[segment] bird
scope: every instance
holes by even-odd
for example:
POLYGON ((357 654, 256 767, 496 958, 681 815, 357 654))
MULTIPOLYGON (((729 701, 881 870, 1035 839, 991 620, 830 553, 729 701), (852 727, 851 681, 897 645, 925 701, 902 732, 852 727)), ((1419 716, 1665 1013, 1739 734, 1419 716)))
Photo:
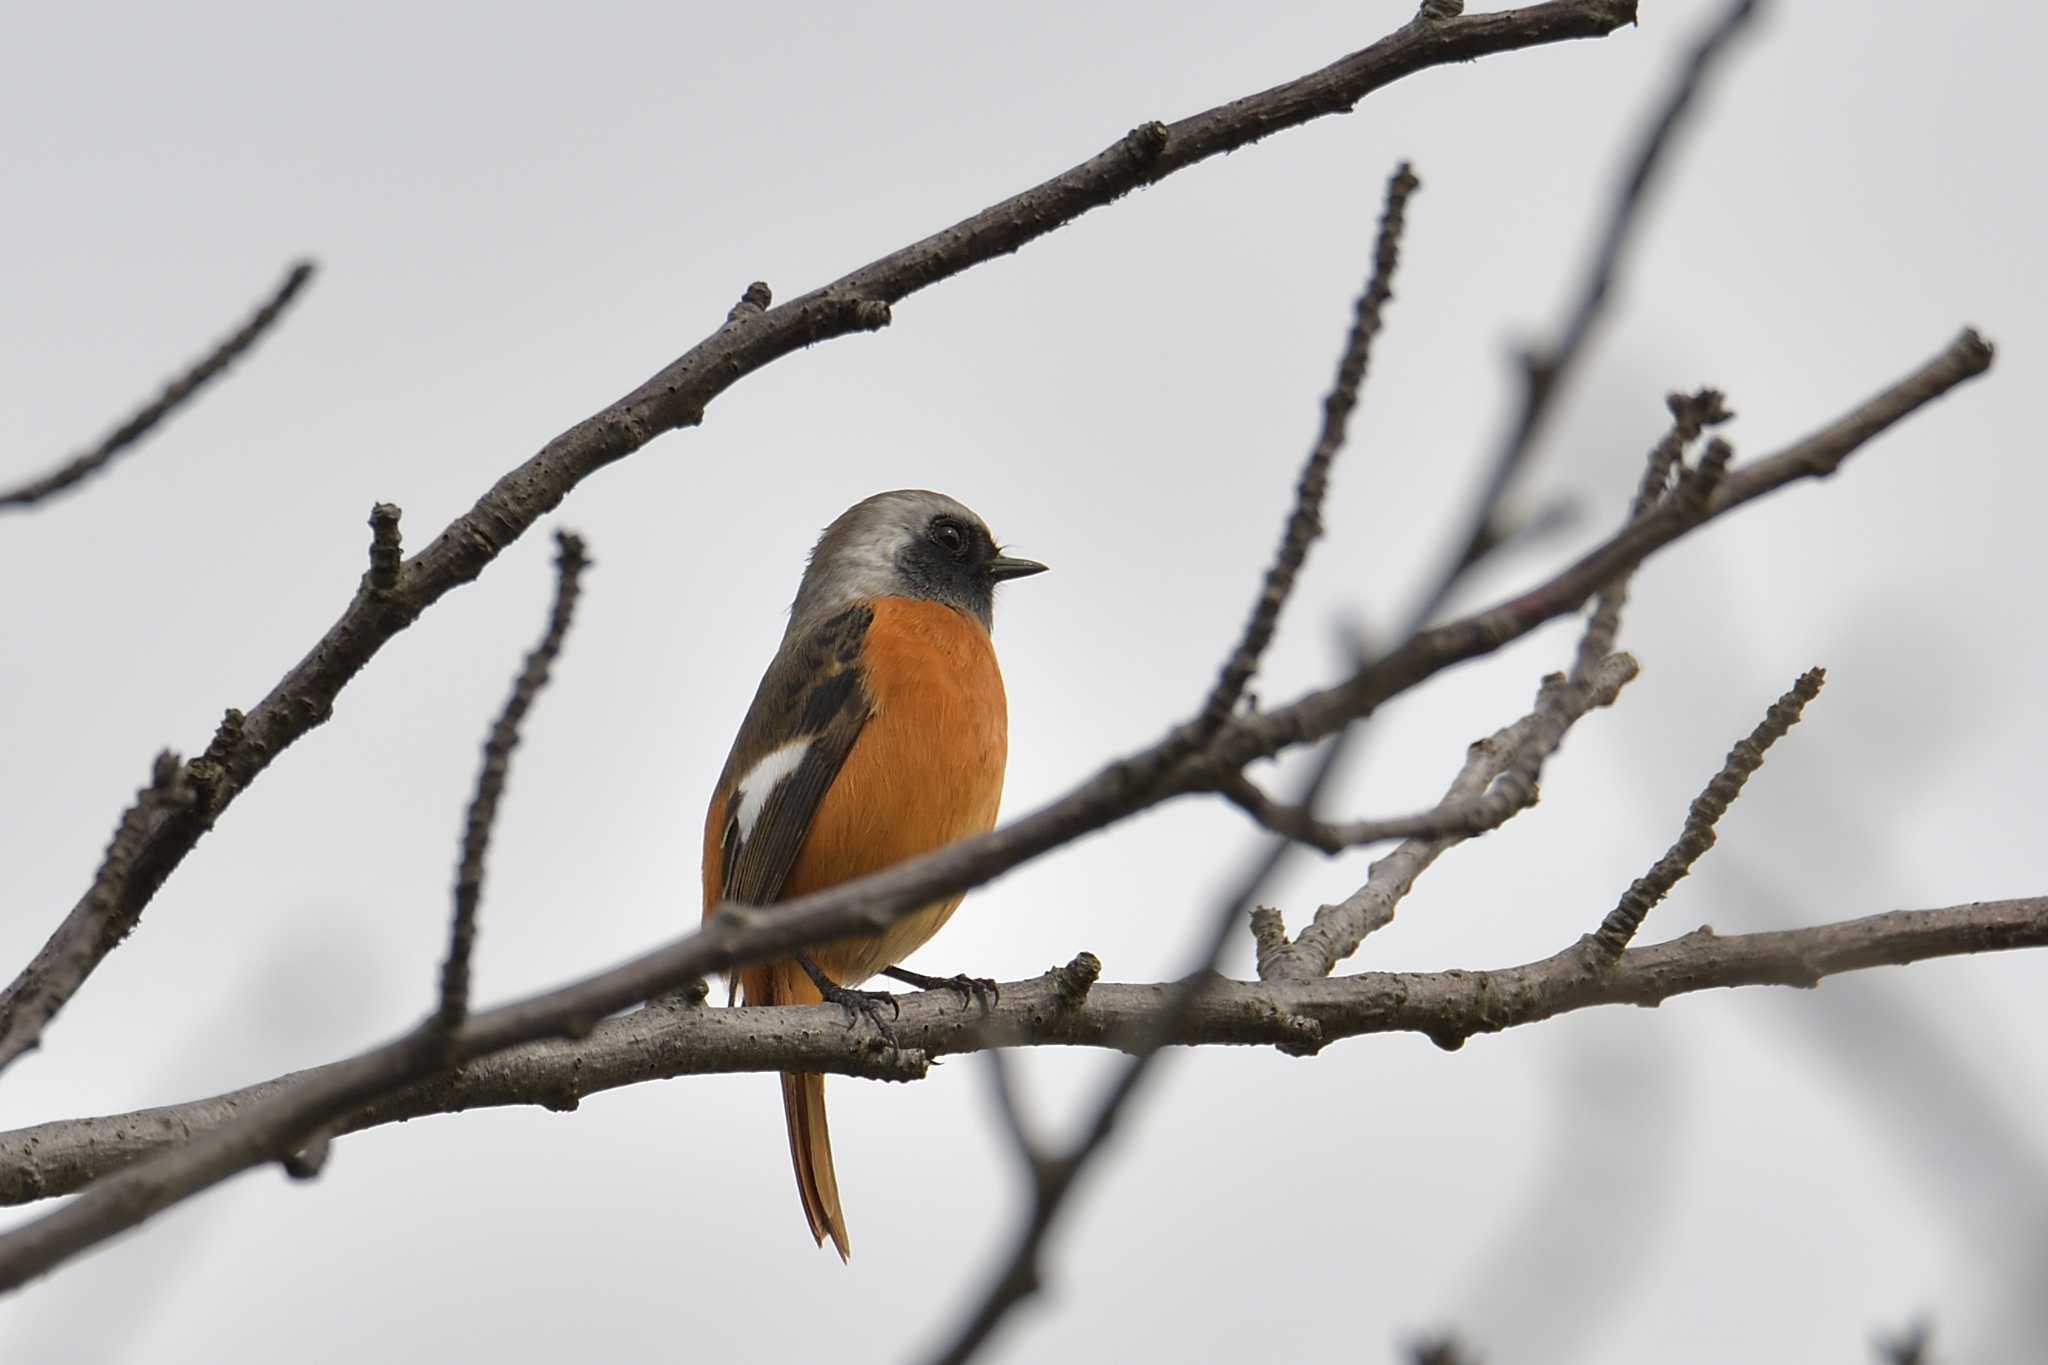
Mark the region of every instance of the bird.
MULTIPOLYGON (((722 904, 767 906, 855 878, 994 827, 1007 759, 1007 700, 991 637, 996 585, 1045 571, 1047 565, 1003 553, 981 518, 953 498, 927 490, 901 488, 858 501, 825 528, 808 557, 779 647, 765 671, 710 798, 704 829, 703 898, 707 923, 722 904)), ((944 925, 963 897, 957 893, 923 906, 884 929, 816 944, 796 956, 728 972, 729 1002, 770 1005, 832 1001, 874 1017, 878 994, 855 989, 878 973, 927 989, 982 983, 922 976, 896 966, 944 925)), ((850 1259, 850 1243, 833 1164, 821 1074, 783 1073, 781 1084, 789 1148, 805 1217, 819 1247, 829 1238, 842 1260, 850 1259)))

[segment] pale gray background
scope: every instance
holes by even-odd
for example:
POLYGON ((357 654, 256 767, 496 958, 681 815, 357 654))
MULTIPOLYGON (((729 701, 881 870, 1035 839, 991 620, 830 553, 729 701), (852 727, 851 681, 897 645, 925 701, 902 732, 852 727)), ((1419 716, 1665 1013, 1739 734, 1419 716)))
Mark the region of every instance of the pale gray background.
MULTIPOLYGON (((4 468, 25 473, 89 441, 309 251, 324 273, 247 368, 88 491, 0 525, 2 959, 23 960, 76 896, 157 747, 200 748, 225 704, 251 705, 336 615, 361 571, 371 501, 399 501, 415 546, 511 464, 696 341, 755 277, 790 296, 1077 161, 1147 117, 1177 117, 1317 67, 1407 19, 1407 4, 1102 6, 9 6, 0 80, 6 159, 4 468)), ((1332 675, 1336 619, 1389 620, 1427 569, 1503 416, 1509 342, 1554 318, 1625 143, 1710 5, 1651 2, 1639 30, 1418 76, 1335 118, 1187 173, 899 307, 894 327, 776 364, 564 506, 597 558, 568 654, 528 733, 499 828, 477 962, 482 997, 497 1000, 644 950, 696 918, 699 813, 817 528, 857 496, 902 484, 949 490, 1056 572, 1006 591, 997 631, 1012 695, 1011 811, 1042 803, 1197 700, 1255 590, 1365 264, 1383 178, 1406 155, 1423 175, 1397 301, 1309 575, 1258 689, 1276 700, 1332 675)), ((2039 413, 2042 13, 2034 6, 1782 5, 1714 90, 1619 307, 1530 485, 1587 510, 1576 530, 1503 559, 1465 600, 1511 590, 1614 522, 1673 386, 1725 385, 1741 450, 1759 454, 1838 414, 1975 322, 2001 346, 1998 371, 1881 441, 1831 486, 1791 491, 1655 561, 1624 633, 1645 676, 1569 740, 1533 813, 1439 866, 1359 966, 1491 966, 1547 954, 1589 927, 1668 841, 1728 744, 1804 666, 1826 663, 1830 686, 1645 936, 1782 925, 2040 891, 2039 413)), ((1447 1053, 1406 1036, 1344 1043, 1313 1062, 1242 1050, 1177 1056, 1056 1239, 1053 1291, 1004 1338, 997 1359, 1382 1360, 1419 1330, 1453 1324, 1497 1363, 1865 1359, 1870 1332, 1932 1313, 1951 1361, 2037 1356, 2048 1222, 2040 958, 2012 955, 1571 1017, 1447 1053)), ((528 1111, 429 1120, 346 1140, 317 1184, 250 1174, 0 1306, 9 1362, 901 1358, 938 1337, 1007 1237, 1020 1192, 970 1060, 916 1087, 833 1083, 834 1138, 858 1255, 849 1269, 807 1245, 768 1078, 683 1081, 594 1098, 573 1118, 528 1111)), ((396 642, 221 824, 0 1094, 4 1124, 177 1100, 332 1058, 409 1025, 428 1004, 475 747, 546 607, 551 544, 537 532, 396 642)), ((1249 834, 1219 802, 1184 801, 981 890, 917 966, 1017 978, 1089 947, 1119 980, 1169 974, 1249 834)), ((1347 811, 1389 813, 1434 798, 1469 740, 1518 714, 1571 639, 1559 626, 1390 710, 1340 796, 1347 811)), ((1093 1088, 1103 1057, 1043 1051, 1024 1069, 1048 1125, 1093 1088)), ((1295 924, 1363 879, 1362 857, 1304 860, 1275 896, 1295 924)))

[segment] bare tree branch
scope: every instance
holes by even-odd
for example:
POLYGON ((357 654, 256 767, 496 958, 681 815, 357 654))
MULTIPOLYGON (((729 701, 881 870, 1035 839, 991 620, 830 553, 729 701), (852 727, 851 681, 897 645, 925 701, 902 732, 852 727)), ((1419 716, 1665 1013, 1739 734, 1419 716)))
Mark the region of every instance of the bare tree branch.
MULTIPOLYGON (((162 857, 176 852, 177 840, 166 841, 165 830, 173 822, 189 828, 193 840, 210 824, 226 775, 225 760, 243 744, 247 717, 237 709, 229 708, 203 756, 186 766, 168 751, 157 758, 152 784, 125 815, 89 890, 40 951, 0 995, 0 1068, 39 1044, 41 1030, 103 959, 134 927, 151 896, 175 864, 163 864, 162 857)), ((387 593, 396 582, 400 559, 400 508, 379 502, 369 518, 373 533, 363 588, 370 593, 387 593)))
MULTIPOLYGON (((237 742, 223 752, 203 820, 153 820, 138 854, 168 876, 217 817, 277 756, 330 715, 335 697, 391 639, 449 591, 477 578, 499 554, 587 477, 670 430, 698 424, 708 403, 753 371, 813 343, 885 326, 893 303, 976 265, 1009 253, 1140 187, 1284 129, 1350 110, 1370 93, 1416 72, 1511 50, 1603 36, 1635 21, 1636 0, 1552 0, 1520 9, 1474 16, 1412 22, 1380 41, 1318 71, 1171 124, 1145 123, 1111 147, 1071 169, 783 305, 771 307, 766 285, 751 285, 724 325, 622 399, 572 427, 504 476, 403 568, 391 588, 359 590, 337 621, 245 717, 237 742)), ((80 924, 84 901, 59 927, 42 955, 78 955, 87 975, 102 957, 80 924)), ((34 1044, 46 1014, 28 1032, 0 1027, 0 1068, 34 1044)), ((163 876, 137 888, 145 902, 163 876)))
MULTIPOLYGON (((1676 996, 1729 987, 1764 985, 1809 988, 1835 974, 1959 955, 2048 947, 2048 896, 1877 915, 1809 928, 1723 936, 1703 928, 1666 943, 1631 948, 1609 963, 1585 940, 1539 962, 1492 970, 1365 972, 1298 982, 1255 983, 1212 979, 1169 1042, 1174 1045, 1323 1046, 1365 1035, 1413 1031, 1452 1047, 1471 1036, 1525 1026, 1568 1012, 1605 1005, 1654 1006, 1676 996)), ((845 1026, 845 1013, 830 1005, 694 1009, 658 1004, 600 1022, 582 1039, 535 1041, 476 1058, 477 1039, 503 1035, 507 1018, 531 1014, 532 1001, 474 1015, 464 1024, 466 1065, 337 1113, 336 1133, 488 1107, 537 1106, 567 1113, 588 1095, 635 1084, 692 1075, 794 1070, 874 1077, 887 1049, 845 1026)), ((375 1052, 198 1101, 102 1117, 62 1120, 0 1134, 0 1203, 19 1204, 76 1192, 147 1159, 182 1156, 183 1148, 292 1095, 333 1086, 356 1074, 375 1052)), ((987 1020, 936 993, 907 995, 894 1026, 909 1065, 883 1078, 912 1079, 934 1058, 1002 1046, 1137 1047, 1175 983, 1094 984, 1094 959, 1084 959, 1031 980, 1006 983, 987 1020)), ((8 1285, 21 1267, 11 1235, 0 1240, 8 1285)))
MULTIPOLYGON (((527 658, 507 702, 485 744, 476 793, 468 809, 454 899, 453 921, 437 1006, 420 1025, 378 1052, 378 1066, 344 1064, 332 1078, 336 1094, 357 1094, 361 1100, 445 1068, 461 1059, 455 1034, 468 1016, 469 965, 489 834, 522 721, 544 684, 571 622, 586 558, 581 539, 558 531, 557 586, 544 639, 527 658)), ((341 1109, 279 1102, 249 1118, 242 1132, 231 1126, 193 1145, 187 1177, 194 1183, 182 1191, 144 1181, 108 1191, 109 1197, 89 1216, 73 1220, 50 1219, 8 1237, 0 1258, 15 1255, 33 1267, 24 1278, 249 1165, 252 1148, 279 1162, 293 1178, 311 1178, 323 1168, 341 1109)), ((136 808, 142 810, 156 790, 190 778, 191 770, 167 753, 159 759, 157 781, 136 808)), ((372 515, 379 540, 397 521, 372 515)), ((125 820, 107 860, 111 864, 132 822, 125 820)), ((240 717, 231 711, 222 732, 239 725, 240 717)))
POLYGON ((209 795, 218 776, 218 755, 240 731, 242 713, 229 710, 203 758, 187 765, 169 750, 158 754, 150 782, 122 817, 90 887, 60 927, 0 995, 0 1066, 38 1045, 43 1027, 76 991, 98 963, 131 932, 155 888, 168 873, 149 837, 152 831, 203 824, 209 795))
POLYGON ((201 801, 181 758, 168 750, 156 756, 150 781, 122 816, 79 911, 74 913, 83 932, 68 942, 45 947, 0 996, 0 1038, 23 1038, 23 1047, 33 1046, 42 1025, 82 982, 94 963, 132 930, 141 906, 127 892, 138 876, 138 858, 147 831, 159 815, 179 816, 190 812, 201 801))
MULTIPOLYGON (((1553 675, 1545 681, 1545 695, 1554 701, 1545 714, 1534 713, 1469 747, 1467 766, 1444 799, 1426 810, 1402 816, 1341 822, 1316 819, 1297 805, 1275 802, 1241 773, 1222 778, 1218 790, 1270 831, 1331 853, 1396 838, 1444 842, 1445 847, 1498 827, 1532 804, 1542 761, 1554 752, 1566 728, 1582 716, 1585 709, 1566 699, 1566 675, 1553 675), (1538 723, 1547 719, 1561 722, 1563 728, 1538 723)), ((1591 690, 1590 706, 1610 705, 1620 682, 1625 682, 1636 673, 1636 662, 1628 655, 1609 655, 1571 683, 1591 690), (1625 665, 1628 674, 1610 687, 1606 674, 1625 665)))
POLYGON ((1832 476, 1842 462, 1876 434, 1958 385, 1987 371, 1993 359, 1993 347, 1974 331, 1967 328, 1936 356, 1841 418, 1775 454, 1728 470, 1710 496, 1698 502, 1672 497, 1539 586, 1496 605, 1426 631, 1342 683, 1306 695, 1284 708, 1235 720, 1212 743, 1207 764, 1189 762, 1187 780, 1200 790, 1206 777, 1330 733, 1446 667, 1485 654, 1578 607, 1615 578, 1697 526, 1798 480, 1832 476))
POLYGON ((42 475, 9 489, 0 489, 0 509, 32 506, 78 485, 103 470, 230 367, 269 330, 312 277, 316 269, 309 260, 295 263, 268 299, 237 330, 96 445, 42 475))
POLYGON ((1438 585, 1418 610, 1417 629, 1440 611, 1463 574, 1503 538, 1497 519, 1500 504, 1533 449, 1561 389, 1607 305, 1647 195, 1713 64, 1756 11, 1756 0, 1734 0, 1697 43, 1646 129, 1610 206, 1603 232, 1572 310, 1554 342, 1546 348, 1532 348, 1523 357, 1522 402, 1494 459, 1467 529, 1438 585))
MULTIPOLYGON (((1989 366, 1992 351, 1972 331, 1900 383, 1787 450, 1731 471, 1702 508, 1672 499, 1539 587, 1463 620, 1425 632, 1338 687, 1314 693, 1279 711, 1232 718, 1203 755, 1183 762, 1163 785, 1147 768, 1172 738, 1108 768, 1054 803, 990 832, 864 877, 781 903, 771 910, 726 905, 697 932, 600 974, 470 1018, 446 1042, 451 1057, 463 1062, 539 1038, 583 1036, 606 1016, 725 969, 781 956, 850 932, 874 931, 940 897, 979 885, 1043 852, 1178 794, 1209 789, 1214 761, 1245 762, 1330 732, 1446 666, 1497 647, 1582 604, 1591 594, 1664 544, 1786 483, 1832 473, 1848 455, 1884 428, 1989 366)), ((413 1033, 252 1106, 226 1125, 92 1188, 59 1212, 0 1236, 0 1289, 14 1286, 244 1168, 281 1159, 312 1133, 416 1076, 422 1035, 413 1033)), ((1300 1046, 1300 1028, 1268 1018, 1269 1030, 1300 1046)), ((2001 943, 1994 932, 1975 940, 1979 950, 2033 943, 2024 937, 2001 943)), ((834 1070, 802 1060, 783 1070, 834 1070)), ((1811 974, 1754 978, 1804 982, 1811 974)), ((1781 958, 1758 965, 1786 973, 1781 958)))
MULTIPOLYGON (((1696 527, 1698 516, 1710 519, 1799 478, 1830 476, 1847 456, 1878 431, 1990 366, 1993 349, 1973 331, 1965 329, 1941 354, 1842 418, 1785 450, 1725 475, 1707 498, 1666 497, 1543 585, 1496 606, 1422 633, 1341 684, 1308 694, 1283 708, 1238 719, 1218 734, 1207 753, 1183 764, 1185 790, 1222 792, 1272 827, 1320 846, 1343 847, 1385 838, 1453 832, 1432 813, 1322 827, 1266 797, 1242 775, 1242 766, 1288 746, 1322 737, 1453 663, 1489 652, 1611 588, 1654 550, 1696 527)), ((1596 612, 1587 636, 1600 629, 1609 639, 1620 608, 1616 598, 1609 623, 1596 612)), ((1704 414, 1722 413, 1718 393, 1712 395, 1704 414)), ((1150 755, 1125 761, 1138 766, 1150 755)))
MULTIPOLYGON (((1401 638, 1408 639, 1426 627, 1468 571, 1513 536, 1498 524, 1499 508, 1516 473, 1528 457, 1566 369, 1577 359, 1610 293, 1623 253, 1641 215, 1645 193, 1712 60, 1752 14, 1753 2, 1737 0, 1697 48, 1652 119, 1612 205, 1588 268, 1586 283, 1548 356, 1528 355, 1520 410, 1468 517, 1469 528, 1434 584, 1425 590, 1401 638)), ((1530 802, 1544 757, 1556 747, 1554 737, 1547 745, 1530 745, 1510 764, 1493 790, 1476 789, 1468 800, 1444 803, 1416 816, 1334 823, 1316 819, 1305 809, 1273 801, 1238 768, 1223 768, 1215 789, 1266 828, 1332 853, 1389 838, 1434 841, 1453 833, 1476 834, 1504 822, 1530 802)), ((1703 426, 1729 416, 1712 390, 1690 399, 1671 396, 1674 429, 1653 451, 1629 519, 1641 518, 1662 498, 1672 469, 1703 426)), ((1626 593, 1626 573, 1602 590, 1569 679, 1579 687, 1613 650, 1626 593)), ((1413 877, 1370 883, 1344 903, 1346 921, 1373 907, 1361 924, 1367 933, 1392 917, 1393 906, 1412 884, 1413 877)), ((1253 928, 1263 953, 1286 971, 1299 970, 1303 959, 1290 955, 1278 911, 1266 910, 1253 928)), ((1418 843, 1381 861, 1385 869, 1408 865, 1422 851, 1418 843)), ((1457 14, 1462 6, 1436 10, 1425 4, 1423 16, 1457 14)), ((1437 855, 1431 852, 1414 869, 1418 873, 1437 855)), ((1724 450, 1715 474, 1726 467, 1724 450)))
POLYGON ((1234 712, 1273 637, 1281 613, 1314 541, 1322 535, 1321 511, 1331 467, 1343 444, 1370 361, 1372 344, 1382 326, 1382 310, 1391 297, 1408 200, 1420 184, 1408 162, 1400 163, 1386 185, 1371 274, 1355 305, 1353 325, 1347 337, 1332 386, 1324 400, 1322 425, 1297 481, 1295 503, 1239 645, 1229 657, 1215 685, 1184 739, 1190 751, 1208 742, 1234 712))
POLYGON ((548 680, 551 667, 560 652, 576 607, 582 574, 588 563, 584 542, 575 534, 558 530, 557 587, 544 637, 527 657, 504 706, 485 740, 474 796, 467 812, 453 899, 454 906, 448 953, 443 966, 436 1023, 441 1032, 450 1033, 469 1012, 470 965, 489 840, 522 722, 548 680))
MULTIPOLYGON (((1503 823, 1530 803, 1543 761, 1557 744, 1528 746, 1507 772, 1511 779, 1488 789, 1483 783, 1461 800, 1445 800, 1425 811, 1401 817, 1337 822, 1316 819, 1300 807, 1274 801, 1240 770, 1220 773, 1215 790, 1268 830, 1332 853, 1393 838, 1435 840, 1447 835, 1477 835, 1503 823)), ((1666 401, 1673 414, 1673 426, 1651 451, 1628 519, 1641 518, 1661 501, 1686 448, 1708 423, 1729 419, 1719 392, 1703 389, 1694 396, 1671 394, 1666 401)), ((1589 686, 1593 673, 1607 662, 1617 638, 1629 575, 1622 575, 1600 591, 1577 651, 1569 681, 1580 687, 1589 686)), ((1502 775, 1503 769, 1493 769, 1488 779, 1502 775)))
POLYGON ((1762 765, 1767 750, 1799 721, 1807 704, 1818 694, 1826 678, 1823 669, 1813 668, 1804 673, 1768 710, 1764 719, 1731 749, 1721 769, 1691 805, 1679 838, 1645 875, 1634 882, 1591 937, 1591 942, 1610 957, 1623 952, 1650 912, 1716 841, 1715 826, 1755 771, 1762 765))
POLYGON ((1256 970, 1264 981, 1309 980, 1324 976, 1355 951, 1362 939, 1392 920, 1396 907, 1420 876, 1443 852, 1475 834, 1496 827, 1533 803, 1534 784, 1513 784, 1504 780, 1527 753, 1545 757, 1555 749, 1567 729, 1592 709, 1611 705, 1639 669, 1632 656, 1616 653, 1591 670, 1583 684, 1569 684, 1563 674, 1546 677, 1534 711, 1470 746, 1465 763, 1437 809, 1461 821, 1411 838, 1371 865, 1366 883, 1344 901, 1321 907, 1297 940, 1261 943, 1256 970))
MULTIPOLYGON (((1629 574, 1622 575, 1601 591, 1580 642, 1571 674, 1546 678, 1535 712, 1472 746, 1465 766, 1437 806, 1407 817, 1338 823, 1318 820, 1299 807, 1273 802, 1240 772, 1227 774, 1218 790, 1269 830, 1331 852, 1400 836, 1404 845, 1371 865, 1366 883, 1342 902, 1324 905, 1298 941, 1290 944, 1279 910, 1260 906, 1251 915, 1260 979, 1308 979, 1326 974, 1355 950, 1364 937, 1387 924, 1419 875, 1445 850, 1465 838, 1496 828, 1532 803, 1543 762, 1560 744, 1565 731, 1593 705, 1607 706, 1636 671, 1633 658, 1609 653, 1617 637, 1629 574)), ((1642 517, 1661 500, 1686 447, 1708 422, 1728 419, 1720 393, 1704 389, 1694 396, 1670 395, 1674 427, 1653 448, 1631 510, 1631 520, 1642 517)))

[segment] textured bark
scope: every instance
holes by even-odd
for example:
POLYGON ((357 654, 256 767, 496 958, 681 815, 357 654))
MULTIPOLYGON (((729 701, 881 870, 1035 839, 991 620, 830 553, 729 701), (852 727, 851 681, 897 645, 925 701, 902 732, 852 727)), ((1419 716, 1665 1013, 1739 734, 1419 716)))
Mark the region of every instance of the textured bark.
MULTIPOLYGON (((1610 965, 1590 938, 1542 961, 1490 971, 1374 972, 1302 982, 1261 983, 1214 979, 1171 1040, 1176 1045, 1270 1045, 1299 1052, 1370 1034, 1417 1031, 1447 1046, 1579 1009, 1618 1004, 1653 1006, 1676 996, 1719 988, 1760 985, 1812 987, 1832 974, 1964 954, 2048 946, 2048 897, 1886 913, 1812 928, 1726 936, 1702 928, 1670 942, 1629 949, 1610 965)), ((849 1030, 837 1006, 709 1009, 662 1003, 601 1022, 583 1039, 525 1043, 389 1096, 340 1111, 333 1132, 345 1133, 428 1115, 515 1105, 570 1111, 586 1096, 619 1087, 688 1075, 800 1070, 906 1081, 922 1076, 933 1058, 1003 1046, 1129 1047, 1154 1019, 1172 984, 1095 984, 1086 959, 1035 979, 1002 985, 1000 1001, 987 1016, 943 990, 906 997, 894 1028, 903 1051, 894 1054, 866 1030, 849 1030)), ((209 1098, 123 1114, 54 1122, 0 1134, 0 1203, 17 1204, 71 1193, 153 1155, 169 1152, 296 1092, 344 1085, 363 1071, 370 1054, 209 1098)), ((10 1284, 15 1263, 0 1261, 10 1284)))

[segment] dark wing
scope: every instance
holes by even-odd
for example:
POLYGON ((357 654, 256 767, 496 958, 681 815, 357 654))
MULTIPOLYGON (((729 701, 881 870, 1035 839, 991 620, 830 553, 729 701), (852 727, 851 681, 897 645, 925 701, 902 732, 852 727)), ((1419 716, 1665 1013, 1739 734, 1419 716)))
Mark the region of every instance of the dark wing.
POLYGON ((787 645, 764 676, 736 742, 720 789, 727 792, 725 819, 720 846, 722 898, 735 903, 766 905, 779 897, 818 808, 870 715, 871 703, 861 672, 861 646, 874 614, 864 606, 836 615, 787 645), (743 792, 730 784, 746 782, 764 758, 800 741, 807 741, 801 760, 764 791, 743 792), (756 812, 744 823, 741 815, 751 807, 756 812))

